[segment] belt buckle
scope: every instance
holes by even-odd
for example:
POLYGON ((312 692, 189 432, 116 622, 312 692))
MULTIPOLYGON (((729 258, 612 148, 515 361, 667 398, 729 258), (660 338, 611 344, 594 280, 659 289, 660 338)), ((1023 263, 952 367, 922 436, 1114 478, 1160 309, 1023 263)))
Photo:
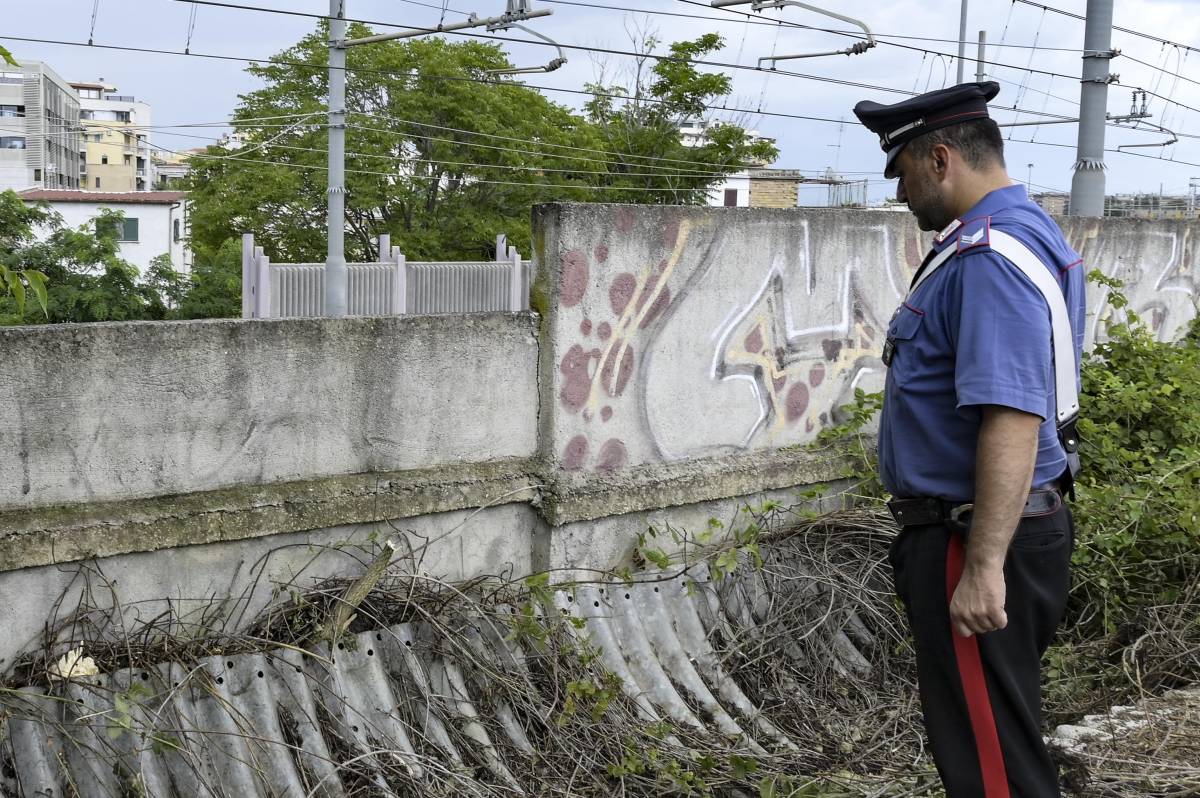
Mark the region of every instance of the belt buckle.
POLYGON ((951 508, 947 515, 948 522, 957 526, 961 529, 966 529, 968 524, 962 520, 962 516, 973 511, 974 503, 964 503, 951 508))

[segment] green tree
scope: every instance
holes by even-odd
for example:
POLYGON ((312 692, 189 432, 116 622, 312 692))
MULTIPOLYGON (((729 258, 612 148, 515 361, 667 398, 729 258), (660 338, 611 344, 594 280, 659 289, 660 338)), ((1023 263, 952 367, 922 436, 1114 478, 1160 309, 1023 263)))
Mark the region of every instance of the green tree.
MULTIPOLYGON (((30 284, 37 293, 41 308, 35 310, 25 304, 19 290, 0 298, 0 323, 79 322, 167 318, 167 303, 154 285, 138 281, 139 270, 120 258, 117 237, 122 213, 104 210, 91 222, 78 229, 66 228, 61 217, 43 204, 27 205, 12 190, 0 194, 0 263, 9 274, 37 275, 30 284), (47 280, 51 289, 47 294, 45 287, 47 280)), ((158 279, 161 287, 170 277, 160 272, 158 279)))
MULTIPOLYGON (((21 316, 25 315, 27 289, 33 293, 43 314, 47 315, 47 304, 46 275, 34 268, 21 253, 35 238, 35 228, 50 221, 50 212, 43 207, 28 207, 12 190, 0 193, 0 298, 0 309, 5 304, 11 304, 16 315, 21 316)), ((11 60, 5 53, 4 58, 11 60)))
POLYGON ((595 95, 584 107, 590 121, 600 129, 606 147, 620 165, 611 170, 619 177, 610 184, 660 190, 621 200, 633 202, 669 202, 679 204, 698 204, 706 201, 706 190, 723 175, 748 166, 768 164, 777 157, 778 151, 769 141, 751 139, 741 125, 730 123, 709 124, 705 136, 696 147, 683 144, 678 131, 683 124, 704 121, 706 109, 731 92, 732 80, 728 74, 700 71, 694 62, 719 50, 724 42, 718 34, 705 34, 694 40, 671 43, 667 59, 651 59, 660 42, 652 33, 644 33, 635 37, 634 46, 639 55, 625 80, 598 81, 587 86, 595 95))
POLYGON ((193 250, 193 264, 189 283, 174 313, 175 318, 195 319, 200 318, 228 318, 241 316, 241 253, 240 242, 235 239, 228 239, 215 251, 202 247, 193 250))
MULTIPOLYGON (((346 251, 349 260, 374 259, 376 236, 387 232, 411 259, 489 257, 495 236, 503 231, 517 247, 529 251, 529 206, 544 201, 699 202, 706 188, 747 161, 768 160, 775 155, 769 144, 749 142, 741 127, 719 126, 704 146, 690 149, 679 142, 678 122, 701 114, 708 103, 730 91, 729 76, 699 72, 692 61, 720 47, 720 37, 710 35, 671 46, 673 59, 658 64, 630 88, 598 87, 631 98, 628 102, 598 97, 581 116, 513 80, 493 76, 493 71, 512 66, 498 46, 475 42, 450 42, 437 37, 380 43, 348 50, 346 251)), ((190 180, 193 247, 215 253, 242 232, 253 232, 273 261, 318 262, 325 255, 327 34, 323 26, 271 62, 249 68, 265 87, 243 96, 233 124, 247 143, 235 151, 212 146, 194 161, 190 180)), ((369 35, 367 27, 351 25, 350 37, 369 35)))
MULTIPOLYGON (((375 258, 375 236, 386 231, 410 258, 488 256, 496 234, 505 231, 517 246, 528 246, 528 206, 548 198, 585 199, 591 196, 579 172, 589 168, 579 154, 552 145, 600 144, 585 121, 522 85, 506 80, 488 81, 489 71, 511 66, 498 47, 474 42, 454 43, 434 38, 380 43, 348 50, 348 86, 346 256, 353 261, 375 258), (470 135, 460 131, 538 141, 532 145, 470 135), (544 156, 539 150, 563 152, 566 158, 544 156)), ((248 143, 235 153, 214 146, 192 163, 192 242, 216 252, 226 238, 253 231, 273 260, 296 262, 323 260, 325 249, 326 177, 326 34, 322 28, 280 55, 279 61, 249 68, 266 86, 243 97, 233 122, 248 143), (267 116, 286 118, 254 122, 267 116)), ((369 35, 369 29, 354 24, 349 36, 369 35)))

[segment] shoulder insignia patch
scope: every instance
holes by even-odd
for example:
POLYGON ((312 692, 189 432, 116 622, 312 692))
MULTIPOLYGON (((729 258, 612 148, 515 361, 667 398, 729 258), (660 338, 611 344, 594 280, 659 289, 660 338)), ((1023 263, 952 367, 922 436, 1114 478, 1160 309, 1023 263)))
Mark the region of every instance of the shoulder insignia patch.
POLYGON ((957 251, 961 253, 965 250, 977 247, 987 247, 990 242, 990 217, 983 217, 964 224, 959 235, 957 243, 957 251))

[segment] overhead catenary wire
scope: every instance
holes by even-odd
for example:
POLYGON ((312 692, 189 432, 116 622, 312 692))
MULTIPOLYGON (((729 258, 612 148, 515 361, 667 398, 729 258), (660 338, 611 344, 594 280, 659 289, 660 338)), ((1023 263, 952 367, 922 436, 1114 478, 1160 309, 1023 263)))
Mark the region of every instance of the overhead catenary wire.
MULTIPOLYGON (((778 74, 864 88, 871 88, 898 93, 908 93, 901 89, 891 89, 834 78, 752 65, 701 59, 693 59, 650 53, 642 53, 614 48, 500 36, 467 30, 442 31, 437 27, 399 24, 394 22, 345 17, 348 22, 397 28, 431 34, 440 34, 514 43, 558 47, 599 54, 649 58, 653 60, 750 71, 768 71, 778 74)), ((281 9, 230 2, 226 0, 175 0, 175 2, 204 5, 230 9, 317 19, 329 19, 327 14, 281 9)), ((859 39, 865 38, 861 31, 855 32, 812 26, 781 19, 779 24, 788 27, 831 33, 859 39)), ((955 58, 954 54, 893 42, 886 42, 892 46, 908 50, 924 52, 945 58, 955 58)), ((984 60, 983 63, 993 66, 1022 70, 1018 65, 984 60)), ((1043 70, 1030 70, 1035 73, 1070 78, 1075 76, 1043 70)), ((730 8, 718 9, 733 14, 745 14, 730 8)), ((692 4, 695 0, 679 0, 692 4)))
MULTIPOLYGON (((22 41, 65 46, 88 46, 111 50, 251 63, 265 63, 311 69, 321 68, 310 63, 276 58, 256 58, 207 53, 188 53, 172 50, 121 45, 90 45, 80 42, 0 34, 0 40, 22 41)), ((627 95, 596 92, 576 89, 563 89, 525 84, 513 84, 542 90, 559 91, 590 96, 604 96, 628 101, 627 95)), ((498 81, 478 77, 435 75, 423 74, 423 79, 457 81, 494 84, 498 81)), ((825 117, 819 117, 763 111, 763 115, 779 116, 841 125, 842 120, 825 117)), ((386 70, 347 66, 345 71, 366 74, 409 75, 399 70, 386 70)), ((911 95, 916 93, 902 89, 845 81, 854 85, 870 89, 911 95)), ((708 108, 718 110, 735 110, 743 112, 754 113, 748 109, 735 109, 709 105, 708 108)), ((757 70, 765 72, 778 72, 782 74, 798 74, 774 70, 757 70)), ((644 101, 653 101, 646 98, 639 98, 644 101)))
MULTIPOLYGON (((266 64, 313 69, 326 69, 324 65, 273 57, 249 57, 212 53, 186 52, 174 50, 120 45, 89 44, 75 41, 10 35, 0 33, 0 40, 101 49, 159 55, 184 56, 213 60, 231 61, 252 64, 266 64)), ((452 82, 463 82, 504 86, 509 85, 544 91, 606 98, 625 101, 634 100, 629 95, 616 93, 522 83, 512 83, 498 79, 463 75, 444 75, 421 73, 421 79, 452 82)), ((705 110, 747 114, 828 123, 839 123, 839 119, 783 112, 777 112, 705 103, 705 110)), ((346 66, 345 70, 350 73, 408 77, 410 73, 400 70, 393 70, 346 66)), ((639 102, 664 105, 667 101, 643 96, 636 98, 639 102)), ((886 91, 894 91, 885 87, 873 87, 886 91)), ((771 71, 763 69, 764 74, 771 71)))
MULTIPOLYGON (((1178 47, 1187 51, 1200 52, 1200 49, 1178 42, 1120 26, 1113 25, 1113 30, 1157 42, 1178 47)), ((1042 9, 1049 12, 1073 18, 1081 21, 1085 21, 1085 16, 1030 0, 1012 0, 1020 3, 1042 9)))

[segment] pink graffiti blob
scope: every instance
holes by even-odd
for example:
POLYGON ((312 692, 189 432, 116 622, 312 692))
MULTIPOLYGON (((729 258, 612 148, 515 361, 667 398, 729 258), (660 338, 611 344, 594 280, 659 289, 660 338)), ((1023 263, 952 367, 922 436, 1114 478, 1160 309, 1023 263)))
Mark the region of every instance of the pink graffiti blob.
POLYGON ((808 407, 809 401, 809 393, 807 388, 803 383, 797 382, 788 391, 785 404, 786 408, 786 418, 789 423, 793 423, 802 418, 808 407))
POLYGON ((577 344, 572 346, 564 356, 559 367, 563 380, 563 385, 560 391, 560 400, 571 412, 577 412, 586 402, 591 389, 592 375, 592 362, 600 357, 600 350, 585 351, 582 346, 577 344))
POLYGON ((604 263, 607 261, 609 254, 609 247, 605 244, 598 244, 594 250, 594 254, 595 258, 598 263, 604 263))
POLYGON ((577 471, 583 468, 589 447, 588 440, 585 435, 576 435, 570 439, 564 448, 562 459, 563 468, 568 471, 577 471))
POLYGON ((602 446, 599 453, 596 471, 606 473, 612 473, 623 467, 628 462, 628 453, 625 445, 621 440, 614 438, 606 441, 602 446))
POLYGON ((609 293, 610 304, 615 315, 620 317, 628 306, 637 289, 637 279, 633 274, 625 272, 616 276, 610 286, 609 293))
POLYGON ((758 353, 762 351, 764 342, 761 326, 756 326, 752 332, 744 338, 743 346, 747 353, 758 353))
POLYGON ((601 418, 603 422, 609 421, 613 414, 613 410, 611 406, 604 406, 601 410, 601 418))
POLYGON ((581 302, 587 290, 589 275, 589 266, 586 255, 580 250, 572 249, 565 253, 562 260, 560 301, 563 306, 568 307, 574 306, 581 302))
POLYGON ((812 387, 818 387, 823 382, 825 375, 825 368, 823 364, 818 363, 810 369, 809 378, 809 382, 812 387))
POLYGON ((597 334, 601 341, 606 341, 611 337, 612 333, 611 325, 607 322, 602 322, 597 328, 597 334))
POLYGON ((631 347, 627 344, 623 345, 618 340, 610 349, 601 368, 600 377, 602 386, 611 397, 618 397, 622 395, 632 375, 634 363, 634 354, 631 347), (620 356, 620 362, 618 368, 617 361, 620 356))

